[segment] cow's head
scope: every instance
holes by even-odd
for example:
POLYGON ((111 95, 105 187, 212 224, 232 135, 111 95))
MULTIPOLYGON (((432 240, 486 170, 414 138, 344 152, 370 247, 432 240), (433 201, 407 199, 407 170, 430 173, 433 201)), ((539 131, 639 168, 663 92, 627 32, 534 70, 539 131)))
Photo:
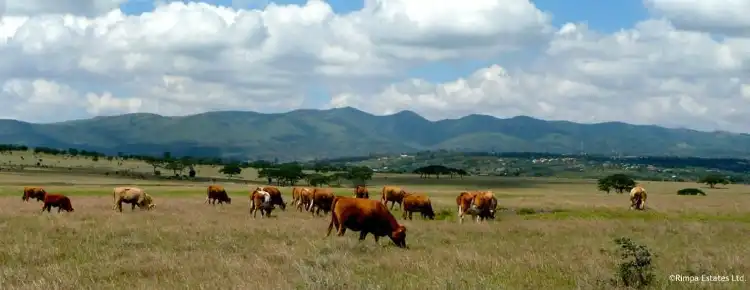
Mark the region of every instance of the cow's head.
POLYGON ((406 239, 406 229, 403 225, 399 225, 389 236, 396 246, 403 248, 407 247, 405 239, 406 239))
POLYGON ((232 198, 227 196, 225 201, 227 204, 231 204, 232 198))

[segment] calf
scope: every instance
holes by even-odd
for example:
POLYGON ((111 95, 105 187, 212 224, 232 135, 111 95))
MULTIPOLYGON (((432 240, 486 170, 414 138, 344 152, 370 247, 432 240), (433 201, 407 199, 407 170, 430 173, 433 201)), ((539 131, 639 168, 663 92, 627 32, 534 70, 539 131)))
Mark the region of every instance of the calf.
POLYGON ((224 203, 231 204, 231 197, 229 197, 226 191, 222 186, 216 185, 210 185, 207 189, 207 198, 205 203, 210 203, 213 205, 215 205, 217 201, 221 204, 224 203))
POLYGON ((29 199, 32 198, 36 199, 38 201, 43 201, 46 192, 43 188, 39 187, 24 187, 22 198, 23 202, 28 202, 29 199))
POLYGON ((367 234, 372 233, 377 244, 380 237, 387 236, 393 241, 396 246, 406 248, 406 228, 398 223, 385 205, 375 200, 337 196, 333 201, 331 218, 326 237, 330 236, 333 227, 337 227, 337 236, 343 236, 347 229, 360 232, 359 241, 366 239, 367 234))
POLYGON ((408 219, 411 220, 413 212, 420 212, 423 218, 428 218, 434 221, 435 215, 429 197, 424 195, 414 194, 406 194, 403 200, 403 211, 402 218, 406 219, 408 214, 408 219))
POLYGON ((58 207, 58 213, 64 210, 68 212, 73 212, 74 210, 71 203, 70 199, 66 196, 61 194, 46 194, 43 198, 43 205, 41 211, 43 213, 46 209, 49 213, 52 207, 58 207))
POLYGON ((362 198, 369 199, 369 193, 368 189, 364 186, 360 185, 357 185, 355 189, 355 197, 358 198, 362 198))

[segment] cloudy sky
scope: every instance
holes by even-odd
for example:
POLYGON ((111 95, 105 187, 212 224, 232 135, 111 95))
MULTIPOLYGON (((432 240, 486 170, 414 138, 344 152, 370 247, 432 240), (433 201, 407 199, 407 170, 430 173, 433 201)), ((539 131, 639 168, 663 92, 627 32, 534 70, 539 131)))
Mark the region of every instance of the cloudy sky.
POLYGON ((506 117, 525 115, 539 118, 583 122, 620 121, 707 130, 750 132, 750 16, 750 0, 534 0, 481 0, 459 1, 417 0, 218 0, 201 2, 150 0, 0 0, 0 118, 47 122, 133 112, 150 112, 166 115, 183 115, 214 110, 242 110, 281 112, 301 108, 355 107, 374 114, 388 114, 408 109, 433 120, 459 117, 474 113, 506 117))

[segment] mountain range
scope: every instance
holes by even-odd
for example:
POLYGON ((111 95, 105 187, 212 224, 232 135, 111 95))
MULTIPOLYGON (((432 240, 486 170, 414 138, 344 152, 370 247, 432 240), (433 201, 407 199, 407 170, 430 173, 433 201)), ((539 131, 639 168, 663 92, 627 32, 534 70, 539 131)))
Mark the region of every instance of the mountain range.
POLYGON ((456 119, 430 121, 411 111, 402 111, 393 115, 377 116, 350 107, 324 110, 302 109, 284 113, 262 113, 242 111, 218 111, 186 116, 170 117, 147 113, 138 113, 44 124, 31 123, 14 120, 0 120, 0 143, 91 150, 109 154, 159 154, 168 151, 175 155, 253 159, 304 160, 443 149, 464 151, 579 153, 600 154, 693 156, 704 157, 750 157, 750 135, 722 132, 706 132, 687 129, 673 129, 650 125, 634 125, 617 122, 582 124, 565 121, 547 121, 524 116, 502 119, 484 115, 471 115, 456 119))

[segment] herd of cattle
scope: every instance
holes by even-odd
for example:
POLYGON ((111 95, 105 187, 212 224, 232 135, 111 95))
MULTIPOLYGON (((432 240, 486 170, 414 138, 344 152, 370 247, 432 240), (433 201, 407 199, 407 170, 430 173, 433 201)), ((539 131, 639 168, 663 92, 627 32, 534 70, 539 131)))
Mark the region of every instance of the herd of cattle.
MULTIPOLYGON (((321 210, 326 214, 331 213, 331 220, 328 228, 327 237, 335 226, 340 237, 347 229, 360 232, 359 240, 364 240, 367 234, 373 234, 376 242, 383 236, 388 236, 398 247, 406 247, 406 228, 398 223, 386 205, 391 201, 391 211, 397 203, 403 212, 402 218, 412 219, 412 214, 417 211, 423 218, 434 219, 435 215, 430 198, 422 194, 409 193, 400 187, 386 186, 382 188, 380 201, 369 199, 369 192, 365 186, 357 186, 352 197, 334 195, 333 189, 327 188, 293 187, 292 192, 292 205, 300 212, 304 210, 320 217, 321 210)), ((497 199, 491 191, 462 191, 456 198, 459 222, 463 222, 464 215, 469 214, 478 222, 487 219, 494 219, 497 207, 497 199)), ((250 212, 255 218, 257 211, 261 212, 261 218, 269 216, 275 206, 279 206, 282 210, 286 210, 287 203, 283 200, 281 192, 276 186, 256 187, 250 195, 250 212)), ((113 191, 113 209, 122 212, 122 203, 130 204, 133 211, 137 205, 140 209, 151 210, 156 206, 151 195, 136 187, 116 187, 113 191)), ((22 200, 26 202, 32 198, 43 202, 42 211, 46 210, 50 212, 52 207, 57 207, 59 212, 63 210, 70 212, 74 211, 69 197, 61 194, 47 193, 42 187, 24 187, 22 200)), ((206 203, 214 205, 224 203, 231 204, 232 200, 222 186, 210 185, 207 189, 206 203)), ((638 184, 630 192, 631 209, 644 210, 647 196, 645 189, 638 184)))

